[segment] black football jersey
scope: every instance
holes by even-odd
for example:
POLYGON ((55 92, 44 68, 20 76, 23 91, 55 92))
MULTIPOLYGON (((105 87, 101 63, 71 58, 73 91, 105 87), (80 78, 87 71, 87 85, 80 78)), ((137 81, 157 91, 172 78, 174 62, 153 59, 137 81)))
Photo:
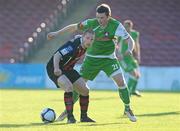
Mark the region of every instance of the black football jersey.
MULTIPOLYGON (((82 42, 82 37, 81 35, 77 35, 76 37, 75 35, 75 38, 67 42, 56 51, 55 53, 58 52, 60 53, 62 57, 61 58, 59 64, 60 68, 64 70, 68 70, 73 69, 73 68, 75 64, 85 52, 86 50, 81 46, 82 42)), ((49 62, 50 65, 51 63, 53 68, 53 57, 52 57, 49 62)))

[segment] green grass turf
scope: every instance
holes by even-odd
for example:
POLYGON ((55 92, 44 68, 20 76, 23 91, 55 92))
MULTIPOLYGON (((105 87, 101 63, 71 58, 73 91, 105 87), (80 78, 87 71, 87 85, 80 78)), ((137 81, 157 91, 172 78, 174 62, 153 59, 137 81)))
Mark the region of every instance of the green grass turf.
POLYGON ((121 131, 129 130, 134 131, 176 131, 180 130, 180 94, 176 93, 146 92, 142 93, 143 97, 139 98, 135 96, 131 97, 131 102, 134 112, 137 115, 138 119, 137 123, 130 122, 127 118, 122 116, 124 108, 122 102, 119 100, 118 93, 114 91, 90 91, 90 95, 89 116, 97 121, 96 123, 79 123, 79 108, 79 103, 76 103, 74 111, 75 116, 78 121, 78 123, 74 124, 66 124, 66 120, 62 122, 58 122, 49 124, 44 124, 41 122, 40 115, 41 110, 46 107, 51 107, 56 111, 57 115, 61 113, 64 109, 63 96, 63 91, 59 90, 4 90, 0 89, 0 131, 38 131, 49 131, 53 130, 64 131, 66 130, 71 131, 80 131, 84 130, 97 131, 101 130, 102 131, 116 130, 121 131))

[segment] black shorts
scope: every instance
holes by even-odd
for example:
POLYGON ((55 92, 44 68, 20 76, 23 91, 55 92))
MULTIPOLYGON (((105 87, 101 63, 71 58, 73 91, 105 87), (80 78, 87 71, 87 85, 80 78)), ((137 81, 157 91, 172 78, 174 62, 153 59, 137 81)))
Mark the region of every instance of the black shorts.
MULTIPOLYGON (((64 74, 71 82, 72 83, 73 83, 81 77, 79 73, 77 71, 73 69, 71 70, 66 70, 68 71, 61 69, 62 70, 62 74, 64 74)), ((53 66, 47 64, 46 68, 47 72, 48 75, 51 80, 56 84, 57 88, 60 88, 57 82, 57 79, 60 77, 58 76, 57 76, 54 74, 54 70, 53 66)))

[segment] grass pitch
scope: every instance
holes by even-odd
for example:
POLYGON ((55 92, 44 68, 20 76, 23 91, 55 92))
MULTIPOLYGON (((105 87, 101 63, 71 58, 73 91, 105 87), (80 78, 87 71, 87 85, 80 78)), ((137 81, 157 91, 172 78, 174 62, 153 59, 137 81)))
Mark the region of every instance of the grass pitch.
MULTIPOLYGON (((73 130, 80 131, 107 131, 114 130, 123 131, 127 130, 136 131, 176 131, 180 130, 180 93, 162 93, 148 92, 142 93, 143 97, 139 98, 135 96, 131 97, 131 104, 135 114, 138 118, 138 121, 136 123, 130 122, 127 118, 122 115, 124 110, 122 102, 119 100, 118 93, 114 91, 90 91, 90 95, 89 116, 97 121, 96 123, 86 123, 66 124, 66 120, 62 122, 57 122, 49 124, 45 124, 41 122, 40 115, 41 110, 46 107, 50 107, 54 109, 58 115, 64 110, 63 95, 63 91, 59 90, 4 90, 0 89, 0 131, 51 131, 55 130, 62 131, 68 130, 69 131, 73 130)), ((74 112, 77 121, 79 121, 80 112, 79 103, 75 103, 74 112)))

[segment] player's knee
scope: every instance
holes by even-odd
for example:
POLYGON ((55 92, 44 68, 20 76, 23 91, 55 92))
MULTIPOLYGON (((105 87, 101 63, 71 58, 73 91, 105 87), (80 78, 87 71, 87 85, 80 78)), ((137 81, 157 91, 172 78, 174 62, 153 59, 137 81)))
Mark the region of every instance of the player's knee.
POLYGON ((118 79, 120 80, 116 81, 116 84, 120 87, 124 87, 125 85, 125 81, 122 79, 118 79))
POLYGON ((68 88, 70 87, 64 89, 66 90, 63 91, 68 92, 73 92, 73 88, 68 88))
POLYGON ((73 90, 73 86, 71 82, 65 80, 60 77, 60 78, 57 79, 57 82, 60 87, 66 92, 72 92, 73 90))
POLYGON ((81 85, 81 88, 78 89, 79 94, 84 96, 88 96, 89 94, 89 89, 85 86, 82 87, 81 85))
POLYGON ((74 87, 68 86, 61 88, 66 92, 73 92, 73 88, 74 87))
POLYGON ((136 70, 134 70, 131 74, 130 72, 131 77, 137 79, 139 79, 140 75, 140 73, 136 70))
POLYGON ((81 95, 86 96, 90 95, 89 94, 89 89, 88 88, 84 88, 84 89, 81 95))

